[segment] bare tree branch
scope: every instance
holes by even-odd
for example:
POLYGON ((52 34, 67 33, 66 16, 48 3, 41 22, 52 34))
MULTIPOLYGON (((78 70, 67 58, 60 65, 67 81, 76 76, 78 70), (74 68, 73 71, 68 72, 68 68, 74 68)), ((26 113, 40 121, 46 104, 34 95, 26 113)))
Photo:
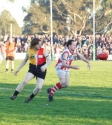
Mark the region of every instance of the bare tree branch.
POLYGON ((83 25, 81 29, 79 34, 81 35, 84 28, 85 28, 86 22, 86 14, 83 19, 83 25))
POLYGON ((111 23, 112 25, 112 20, 111 22, 107 24, 107 25, 102 31, 96 32, 96 34, 99 33, 103 33, 101 32, 106 33, 108 28, 111 23))
POLYGON ((67 16, 65 14, 61 12, 56 4, 52 6, 54 6, 54 7, 57 11, 59 15, 63 18, 66 18, 62 16, 67 16))

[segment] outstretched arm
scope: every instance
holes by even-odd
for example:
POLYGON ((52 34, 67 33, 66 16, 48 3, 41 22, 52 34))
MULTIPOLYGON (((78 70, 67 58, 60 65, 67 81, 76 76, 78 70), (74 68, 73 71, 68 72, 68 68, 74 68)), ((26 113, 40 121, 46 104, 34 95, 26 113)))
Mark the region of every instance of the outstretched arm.
POLYGON ((18 68, 14 71, 14 75, 18 75, 17 74, 21 68, 25 65, 28 59, 28 53, 26 53, 26 55, 22 62, 20 64, 18 68))
POLYGON ((82 55, 78 52, 77 51, 77 55, 81 58, 80 59, 87 63, 87 65, 90 71, 90 62, 82 55))

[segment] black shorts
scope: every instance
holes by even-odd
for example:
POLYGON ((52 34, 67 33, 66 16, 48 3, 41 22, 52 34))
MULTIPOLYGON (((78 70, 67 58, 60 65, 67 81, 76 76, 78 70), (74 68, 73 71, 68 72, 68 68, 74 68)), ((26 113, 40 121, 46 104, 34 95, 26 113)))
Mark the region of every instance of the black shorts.
POLYGON ((29 64, 29 68, 28 72, 32 73, 36 78, 39 77, 40 78, 45 79, 46 74, 47 70, 44 71, 46 72, 42 72, 40 68, 41 66, 45 64, 45 63, 41 65, 38 65, 36 68, 36 65, 29 64))
POLYGON ((7 55, 6 60, 14 61, 14 57, 12 56, 8 56, 7 55))

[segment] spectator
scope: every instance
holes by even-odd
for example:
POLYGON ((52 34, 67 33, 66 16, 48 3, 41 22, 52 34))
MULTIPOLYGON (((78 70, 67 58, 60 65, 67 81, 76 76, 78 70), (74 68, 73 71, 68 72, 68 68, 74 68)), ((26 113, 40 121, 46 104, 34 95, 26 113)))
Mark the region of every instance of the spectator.
POLYGON ((14 58, 16 50, 16 46, 13 38, 10 37, 6 43, 6 71, 4 72, 8 72, 9 66, 9 62, 11 62, 11 71, 13 74, 14 66, 14 58))

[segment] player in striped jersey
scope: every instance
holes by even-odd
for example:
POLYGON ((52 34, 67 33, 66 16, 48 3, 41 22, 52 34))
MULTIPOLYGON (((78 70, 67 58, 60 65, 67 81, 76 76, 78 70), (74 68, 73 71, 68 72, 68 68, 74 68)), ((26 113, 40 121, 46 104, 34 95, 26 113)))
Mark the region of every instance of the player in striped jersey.
POLYGON ((90 69, 90 64, 88 60, 78 52, 77 45, 77 41, 73 40, 68 40, 66 47, 66 48, 62 53, 59 58, 57 63, 55 67, 56 69, 57 74, 59 79, 59 82, 57 83, 52 87, 47 89, 48 94, 48 98, 50 102, 54 101, 53 96, 55 92, 59 89, 61 89, 67 87, 69 84, 69 68, 77 70, 79 69, 79 66, 73 65, 71 65, 73 60, 74 60, 74 54, 77 54, 81 59, 82 60, 87 63, 88 68, 90 69))

